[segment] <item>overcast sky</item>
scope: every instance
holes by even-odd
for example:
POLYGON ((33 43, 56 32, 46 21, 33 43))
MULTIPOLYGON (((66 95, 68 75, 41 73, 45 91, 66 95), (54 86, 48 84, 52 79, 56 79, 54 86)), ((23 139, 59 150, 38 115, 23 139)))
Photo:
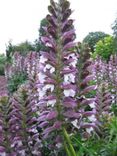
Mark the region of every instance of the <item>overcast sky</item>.
MULTIPOLYGON (((5 50, 5 45, 9 43, 7 42, 11 39, 13 44, 16 44, 22 42, 26 40, 33 42, 34 40, 38 38, 38 30, 40 23, 41 19, 42 19, 46 16, 47 12, 48 14, 47 7, 49 3, 49 0, 0 0, 0 52, 4 52, 5 50)), ((71 4, 71 7, 74 12, 72 15, 72 18, 75 19, 75 25, 77 36, 77 41, 82 41, 82 40, 89 32, 94 31, 102 31, 107 33, 112 34, 111 25, 117 16, 117 0, 70 0, 71 4)))

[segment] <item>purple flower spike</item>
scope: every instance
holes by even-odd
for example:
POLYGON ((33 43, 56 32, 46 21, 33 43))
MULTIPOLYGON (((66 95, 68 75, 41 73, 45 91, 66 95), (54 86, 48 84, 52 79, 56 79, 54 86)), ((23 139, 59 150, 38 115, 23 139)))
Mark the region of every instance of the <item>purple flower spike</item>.
MULTIPOLYGON (((77 102, 79 107, 79 111, 81 114, 82 118, 83 119, 79 121, 82 123, 82 120, 87 123, 92 131, 94 131, 95 127, 93 129, 92 125, 96 123, 97 121, 96 111, 95 110, 97 105, 96 104, 96 100, 95 96, 97 95, 92 95, 91 97, 92 92, 95 92, 97 87, 96 85, 91 85, 91 81, 92 83, 94 78, 93 72, 94 66, 90 58, 90 48, 86 45, 84 45, 84 46, 81 50, 79 59, 78 64, 77 88, 77 102), (89 109, 90 109, 90 111, 86 111, 89 109)), ((80 124, 78 127, 80 128, 80 124)), ((82 125, 81 128, 83 128, 82 125)))
POLYGON ((22 85, 14 95, 10 101, 10 111, 8 116, 9 118, 9 123, 10 127, 9 127, 11 134, 10 133, 11 145, 11 149, 16 152, 17 155, 24 155, 28 154, 29 155, 31 151, 31 155, 32 154, 36 152, 36 155, 40 155, 40 145, 41 143, 39 138, 39 134, 37 129, 38 125, 38 120, 36 116, 37 110, 36 102, 35 104, 33 100, 32 102, 32 97, 30 96, 31 90, 28 85, 22 85), (18 107, 14 107, 17 103, 18 107), (37 144, 39 145, 37 149, 37 144))
MULTIPOLYGON (((48 46, 48 51, 44 52, 44 51, 40 53, 39 70, 39 79, 41 88, 39 88, 39 100, 40 106, 39 108, 42 113, 44 111, 49 113, 45 114, 41 113, 39 116, 40 127, 44 127, 43 131, 44 138, 46 137, 50 137, 52 136, 48 134, 61 129, 61 126, 65 124, 66 126, 66 120, 72 118, 65 115, 66 111, 72 111, 72 109, 77 107, 77 102, 75 97, 77 88, 76 85, 76 76, 77 70, 76 68, 78 59, 77 56, 76 51, 75 53, 74 48, 76 44, 74 43, 75 37, 75 31, 73 27, 73 20, 68 18, 72 12, 70 8, 69 10, 70 4, 68 1, 61 0, 57 3, 56 3, 52 0, 51 0, 51 4, 48 8, 49 11, 51 15, 47 15, 46 18, 48 20, 49 24, 47 28, 48 29, 45 29, 47 35, 42 37, 41 40, 45 45, 47 48, 48 46)), ((58 134, 59 136, 59 131, 58 134)))

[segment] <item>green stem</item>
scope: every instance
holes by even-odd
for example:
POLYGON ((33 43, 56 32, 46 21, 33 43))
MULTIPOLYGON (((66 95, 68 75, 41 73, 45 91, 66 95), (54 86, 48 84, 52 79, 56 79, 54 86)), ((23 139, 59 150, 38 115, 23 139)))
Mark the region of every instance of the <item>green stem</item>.
MULTIPOLYGON (((69 147, 69 150, 71 154, 71 156, 76 156, 76 154, 71 142, 71 141, 67 132, 65 128, 63 128, 63 133, 66 143, 68 143, 69 147)), ((68 154, 68 156, 69 156, 69 155, 68 154)))
POLYGON ((67 155, 67 156, 71 156, 71 154, 69 150, 65 141, 64 142, 64 147, 66 151, 67 155))

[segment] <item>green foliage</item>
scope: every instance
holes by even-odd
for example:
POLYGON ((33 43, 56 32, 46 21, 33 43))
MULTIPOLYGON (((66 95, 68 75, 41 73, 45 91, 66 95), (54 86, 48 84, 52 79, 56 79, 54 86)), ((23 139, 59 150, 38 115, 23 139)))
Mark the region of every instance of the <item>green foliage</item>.
POLYGON ((25 55, 30 51, 34 51, 36 49, 34 47, 30 42, 26 41, 24 42, 23 42, 15 46, 14 47, 14 51, 20 52, 20 54, 25 55))
POLYGON ((110 35, 103 33, 105 32, 96 31, 98 32, 91 32, 84 38, 83 42, 88 44, 91 49, 92 52, 94 52, 95 46, 97 42, 105 37, 109 36, 110 35))
POLYGON ((81 135, 79 134, 81 133, 77 134, 72 137, 72 141, 74 146, 76 150, 77 155, 80 156, 96 156, 96 152, 95 148, 97 148, 98 148, 98 144, 96 144, 96 147, 93 146, 93 149, 92 147, 93 143, 95 146, 94 141, 95 140, 91 139, 92 138, 85 140, 87 139, 83 139, 81 135))
POLYGON ((14 49, 12 44, 11 41, 9 41, 7 46, 6 47, 6 59, 7 63, 11 63, 13 52, 14 54, 14 49))
POLYGON ((48 26, 49 24, 49 23, 46 18, 45 18, 41 20, 40 25, 39 32, 39 36, 45 36, 46 34, 43 28, 44 27, 48 26))
POLYGON ((25 73, 18 72, 17 74, 16 72, 15 76, 14 74, 10 80, 8 80, 8 89, 10 93, 12 93, 16 91, 17 91, 18 87, 22 84, 25 83, 26 79, 27 81, 27 77, 25 73))
POLYGON ((105 141, 105 144, 103 145, 104 147, 103 152, 103 156, 105 153, 105 156, 117 156, 117 117, 112 117, 109 121, 109 123, 107 125, 108 130, 108 134, 104 141, 105 141))
POLYGON ((1 54, 0 57, 0 75, 4 75, 4 69, 6 61, 6 58, 4 54, 1 54))
POLYGON ((26 56, 26 54, 30 51, 35 51, 35 49, 34 44, 33 46, 30 42, 26 41, 19 44, 15 45, 12 44, 10 40, 7 47, 6 46, 6 51, 7 61, 10 62, 14 53, 17 52, 19 52, 21 55, 26 56))
POLYGON ((107 36, 109 37, 106 37, 103 39, 97 42, 94 54, 93 53, 93 57, 100 56, 102 59, 107 60, 109 59, 110 55, 112 55, 114 53, 114 49, 113 42, 114 40, 112 36, 107 36))
POLYGON ((40 40, 35 40, 35 50, 36 52, 40 52, 40 50, 44 51, 42 50, 46 51, 47 49, 43 43, 42 44, 40 40))
POLYGON ((75 149, 76 149, 77 153, 78 156, 80 155, 81 156, 117 156, 117 117, 114 116, 110 118, 108 117, 107 117, 103 124, 102 130, 103 132, 100 136, 96 135, 95 134, 91 136, 86 138, 86 136, 84 139, 81 132, 74 134, 71 139, 75 149))
POLYGON ((117 116, 117 104, 115 103, 113 104, 111 109, 115 116, 117 116))

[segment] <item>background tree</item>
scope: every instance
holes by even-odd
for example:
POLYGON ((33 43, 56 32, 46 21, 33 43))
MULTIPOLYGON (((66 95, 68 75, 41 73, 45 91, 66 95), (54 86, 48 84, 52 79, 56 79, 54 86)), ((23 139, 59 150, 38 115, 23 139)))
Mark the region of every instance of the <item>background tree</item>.
POLYGON ((117 53, 117 18, 116 18, 112 27, 113 31, 114 39, 114 45, 116 53, 117 53))
POLYGON ((20 54, 24 56, 30 51, 35 51, 35 46, 33 44, 28 41, 22 42, 19 44, 13 45, 11 41, 9 41, 8 46, 6 48, 6 52, 7 60, 10 60, 15 52, 19 52, 20 54))
POLYGON ((114 36, 117 37, 117 18, 116 18, 112 27, 114 36))
POLYGON ((10 64, 12 56, 14 52, 14 48, 13 47, 11 39, 8 43, 8 45, 6 47, 6 58, 7 64, 9 62, 10 64))
POLYGON ((4 69, 6 60, 6 56, 4 54, 0 54, 0 75, 4 75, 4 69))
POLYGON ((49 24, 48 20, 46 19, 48 18, 43 18, 40 23, 39 34, 39 36, 45 36, 46 34, 44 30, 44 27, 47 27, 49 24))
POLYGON ((110 57, 114 52, 114 45, 113 47, 114 42, 113 44, 114 38, 111 36, 107 36, 109 37, 105 37, 105 38, 101 40, 96 43, 95 50, 93 55, 94 57, 99 56, 103 59, 106 60, 108 60, 110 57))
POLYGON ((92 52, 94 52, 95 46, 97 42, 105 37, 109 36, 109 35, 103 32, 99 31, 95 32, 91 32, 84 38, 83 42, 88 44, 91 49, 92 52))

